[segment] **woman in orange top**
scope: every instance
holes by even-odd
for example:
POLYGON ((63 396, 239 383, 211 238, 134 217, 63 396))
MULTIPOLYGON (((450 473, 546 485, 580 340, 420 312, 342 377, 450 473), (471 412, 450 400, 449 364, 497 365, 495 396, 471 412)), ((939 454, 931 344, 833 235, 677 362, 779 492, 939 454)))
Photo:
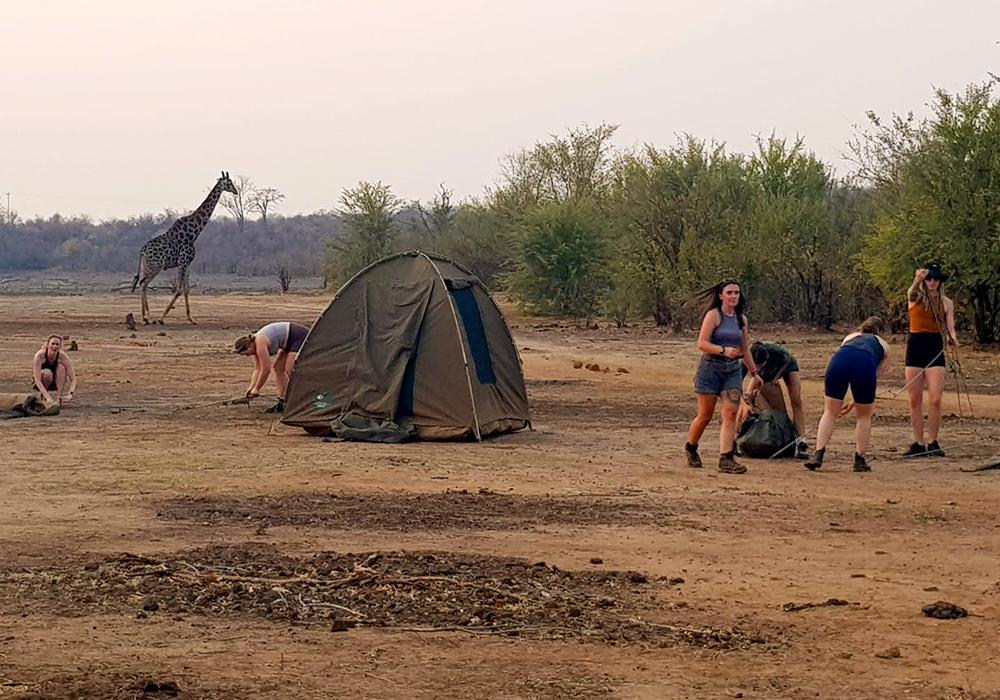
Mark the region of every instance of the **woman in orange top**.
POLYGON ((906 347, 905 376, 908 387, 914 441, 903 455, 908 457, 925 456, 945 456, 938 441, 945 380, 945 358, 944 337, 951 344, 957 345, 954 321, 954 303, 942 293, 941 285, 947 278, 939 266, 933 263, 916 271, 914 281, 908 291, 909 334, 906 347), (923 393, 926 385, 929 403, 926 430, 928 444, 924 445, 925 427, 923 415, 923 393))

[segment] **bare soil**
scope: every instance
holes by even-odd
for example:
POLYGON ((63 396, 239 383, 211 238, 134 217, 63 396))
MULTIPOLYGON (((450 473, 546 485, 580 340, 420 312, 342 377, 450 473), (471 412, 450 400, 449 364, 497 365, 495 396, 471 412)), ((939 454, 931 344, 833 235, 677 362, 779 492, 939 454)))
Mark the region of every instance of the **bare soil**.
MULTIPOLYGON (((822 472, 808 474, 796 460, 747 460, 747 475, 722 475, 711 468, 718 424, 711 426, 702 444, 706 469, 686 469, 681 448, 694 405, 690 381, 698 357, 691 338, 646 327, 588 329, 508 314, 525 365, 535 429, 482 443, 381 445, 322 442, 264 416, 264 405, 206 405, 242 394, 251 371, 247 360, 227 352, 234 337, 274 319, 311 323, 327 302, 321 295, 201 294, 192 298, 196 327, 171 316, 166 325, 127 330, 121 323, 138 298, 119 294, 4 296, 0 391, 24 391, 30 378, 30 356, 53 331, 77 340, 78 397, 60 416, 0 422, 0 698, 661 697, 1000 698, 1000 517, 1000 471, 960 472, 1000 451, 1000 356, 986 351, 961 350, 976 417, 949 391, 945 398, 944 459, 905 460, 900 454, 911 439, 902 376, 900 338, 875 420, 871 474, 851 473, 851 419, 841 420, 822 472), (921 610, 940 600, 966 608, 969 617, 935 620, 921 610)), ((753 328, 756 337, 787 341, 801 364, 810 423, 819 417, 822 371, 840 336, 785 327, 753 328)), ((167 299, 152 297, 154 315, 167 299)))

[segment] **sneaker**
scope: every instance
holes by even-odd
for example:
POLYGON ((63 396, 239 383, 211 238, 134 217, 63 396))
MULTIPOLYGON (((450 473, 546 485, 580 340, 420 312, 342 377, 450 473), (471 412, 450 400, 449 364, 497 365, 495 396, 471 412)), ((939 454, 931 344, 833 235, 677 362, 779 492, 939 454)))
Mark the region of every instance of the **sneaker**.
POLYGON ((825 454, 825 448, 820 448, 813 452, 812 456, 807 460, 804 466, 811 471, 814 471, 818 469, 822 466, 825 454))
POLYGON ((685 452, 688 466, 694 468, 701 468, 703 465, 700 457, 698 453, 698 446, 687 443, 685 445, 685 452))
POLYGON ((917 442, 913 442, 903 454, 903 457, 908 458, 925 456, 927 451, 926 447, 917 442))
POLYGON ((278 399, 275 404, 270 407, 263 412, 266 414, 280 414, 284 412, 285 404, 285 399, 278 399))
POLYGON ((795 450, 795 459, 807 459, 809 455, 808 445, 805 439, 801 439, 796 443, 795 450))
POLYGON ((929 442, 926 448, 925 456, 936 457, 944 457, 946 452, 942 449, 939 444, 937 440, 929 442))
POLYGON ((855 472, 870 472, 872 467, 867 463, 866 458, 862 455, 855 453, 854 459, 853 470, 855 472))
POLYGON ((748 471, 746 467, 735 460, 732 453, 720 455, 718 469, 720 472, 734 474, 742 474, 748 471))

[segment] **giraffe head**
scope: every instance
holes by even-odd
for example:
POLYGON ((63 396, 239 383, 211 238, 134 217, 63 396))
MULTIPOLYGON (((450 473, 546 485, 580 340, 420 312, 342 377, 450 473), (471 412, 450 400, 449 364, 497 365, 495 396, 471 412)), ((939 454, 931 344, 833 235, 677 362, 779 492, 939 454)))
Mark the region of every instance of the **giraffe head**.
POLYGON ((221 189, 222 192, 227 192, 235 195, 239 193, 236 187, 227 172, 223 171, 218 181, 218 185, 221 189))

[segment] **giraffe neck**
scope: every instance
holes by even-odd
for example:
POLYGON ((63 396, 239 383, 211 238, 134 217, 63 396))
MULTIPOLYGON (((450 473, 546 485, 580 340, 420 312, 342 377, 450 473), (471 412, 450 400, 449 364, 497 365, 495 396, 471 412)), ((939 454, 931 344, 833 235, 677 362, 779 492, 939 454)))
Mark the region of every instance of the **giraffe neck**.
POLYGON ((213 188, 201 204, 190 216, 190 220, 193 226, 192 234, 192 238, 196 238, 206 226, 222 194, 222 184, 220 180, 213 188))

